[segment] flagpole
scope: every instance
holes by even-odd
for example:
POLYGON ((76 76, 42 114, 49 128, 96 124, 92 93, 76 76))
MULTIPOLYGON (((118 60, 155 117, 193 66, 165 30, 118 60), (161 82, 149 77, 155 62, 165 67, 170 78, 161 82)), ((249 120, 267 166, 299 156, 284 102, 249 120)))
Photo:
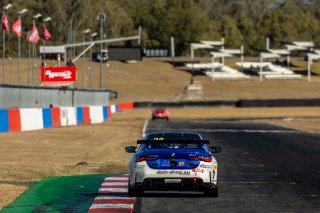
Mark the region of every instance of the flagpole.
MULTIPOLYGON (((46 43, 44 38, 43 41, 43 46, 44 44, 43 49, 43 63, 41 64, 43 64, 42 68, 46 67, 45 66, 45 47, 46 43)), ((43 74, 44 76, 44 84, 43 84, 45 87, 46 81, 45 69, 43 74)))
MULTIPOLYGON (((14 32, 17 34, 18 38, 18 84, 20 84, 20 67, 21 51, 21 43, 22 29, 21 16, 29 10, 25 8, 19 11, 18 12, 18 21, 19 25, 18 28, 18 32, 17 29, 14 29, 14 32)), ((17 23, 16 21, 15 23, 17 23)))
POLYGON ((34 78, 33 80, 34 70, 34 43, 32 43, 32 62, 31 67, 32 65, 31 69, 32 67, 31 72, 31 83, 33 86, 34 81, 33 83, 34 78))
POLYGON ((5 82, 5 31, 3 31, 3 85, 5 82))
POLYGON ((6 50, 5 45, 5 31, 8 30, 8 20, 6 16, 5 15, 5 11, 6 11, 13 6, 10 3, 8 4, 7 5, 3 7, 2 18, 2 22, 3 38, 3 83, 5 83, 5 48, 6 50))
MULTIPOLYGON (((33 80, 34 70, 34 41, 32 44, 32 64, 30 65, 32 65, 31 69, 32 67, 31 74, 31 83, 33 86, 34 81, 33 83, 34 78, 33 80)), ((33 20, 33 27, 35 24, 35 20, 33 20)))
MULTIPOLYGON (((6 30, 2 29, 3 33, 3 85, 5 82, 5 31, 6 30)), ((4 11, 2 14, 2 21, 3 23, 4 15, 4 11)))
POLYGON ((28 85, 30 85, 30 41, 28 44, 28 85))
POLYGON ((18 40, 18 84, 20 84, 20 44, 21 40, 19 35, 18 40))

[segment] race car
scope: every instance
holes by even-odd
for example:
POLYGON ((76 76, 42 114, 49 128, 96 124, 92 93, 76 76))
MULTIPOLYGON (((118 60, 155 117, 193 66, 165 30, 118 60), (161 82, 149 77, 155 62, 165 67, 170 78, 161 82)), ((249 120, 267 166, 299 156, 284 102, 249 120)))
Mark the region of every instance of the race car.
POLYGON ((167 110, 164 108, 159 108, 155 109, 152 113, 152 117, 151 118, 152 120, 159 119, 166 119, 168 122, 169 118, 169 114, 168 110, 167 110))
POLYGON ((197 133, 185 132, 156 132, 147 134, 143 140, 138 140, 139 148, 135 146, 129 146, 125 148, 127 153, 134 153, 129 164, 129 175, 128 192, 129 196, 139 196, 143 195, 144 191, 166 191, 170 190, 187 191, 202 191, 206 196, 218 197, 218 189, 217 174, 218 166, 216 158, 213 154, 221 152, 221 147, 217 146, 210 146, 208 150, 209 141, 203 140, 201 135, 197 133))

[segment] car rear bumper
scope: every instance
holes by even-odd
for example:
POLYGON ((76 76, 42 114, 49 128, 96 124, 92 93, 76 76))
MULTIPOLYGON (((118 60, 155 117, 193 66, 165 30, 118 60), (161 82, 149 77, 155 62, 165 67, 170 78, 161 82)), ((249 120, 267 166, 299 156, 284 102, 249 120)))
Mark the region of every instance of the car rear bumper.
POLYGON ((192 189, 196 186, 201 187, 199 186, 212 187, 217 185, 217 171, 213 170, 210 163, 205 164, 203 163, 197 168, 188 170, 184 169, 179 170, 177 169, 151 169, 145 161, 140 163, 136 166, 135 170, 131 170, 129 178, 131 186, 135 186, 135 185, 147 187, 151 187, 152 188, 158 185, 162 188, 162 185, 166 185, 171 186, 180 185, 184 188, 190 185, 192 189), (181 182, 177 184, 169 184, 164 181, 169 179, 176 180, 181 180, 181 182), (206 165, 206 168, 201 168, 199 167, 206 165), (196 182, 193 180, 196 179, 196 182))
POLYGON ((147 178, 141 183, 136 183, 135 186, 141 189, 149 191, 165 191, 169 190, 190 191, 202 191, 208 189, 213 189, 217 188, 217 185, 213 183, 209 183, 203 182, 204 181, 200 178, 195 178, 197 179, 191 178, 182 178, 180 183, 166 183, 165 178, 147 178))
POLYGON ((166 116, 162 115, 164 116, 154 115, 153 114, 152 119, 169 119, 169 116, 166 116))

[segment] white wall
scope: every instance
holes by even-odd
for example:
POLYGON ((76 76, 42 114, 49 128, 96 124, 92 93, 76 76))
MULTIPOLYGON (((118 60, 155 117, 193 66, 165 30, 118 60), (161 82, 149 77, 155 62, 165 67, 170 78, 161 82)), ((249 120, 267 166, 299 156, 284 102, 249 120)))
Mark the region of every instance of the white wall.
POLYGON ((90 106, 90 115, 91 123, 102 123, 103 121, 103 107, 101 106, 90 106))
POLYGON ((76 112, 76 108, 72 107, 60 107, 60 112, 61 126, 64 126, 77 125, 76 112))
POLYGON ((40 108, 22 108, 20 109, 21 123, 21 131, 27 131, 34 130, 43 129, 43 116, 42 109, 40 108))

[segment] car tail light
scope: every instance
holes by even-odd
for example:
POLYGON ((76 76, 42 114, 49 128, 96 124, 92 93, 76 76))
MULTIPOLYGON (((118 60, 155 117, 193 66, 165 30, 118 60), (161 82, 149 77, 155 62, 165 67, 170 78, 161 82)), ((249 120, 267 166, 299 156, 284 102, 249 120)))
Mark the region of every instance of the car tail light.
POLYGON ((150 157, 146 156, 148 157, 138 157, 136 158, 136 162, 148 161, 157 160, 157 157, 150 157))
POLYGON ((210 156, 206 157, 202 156, 198 156, 194 157, 190 157, 189 160, 197 160, 207 162, 212 162, 212 157, 210 156))

